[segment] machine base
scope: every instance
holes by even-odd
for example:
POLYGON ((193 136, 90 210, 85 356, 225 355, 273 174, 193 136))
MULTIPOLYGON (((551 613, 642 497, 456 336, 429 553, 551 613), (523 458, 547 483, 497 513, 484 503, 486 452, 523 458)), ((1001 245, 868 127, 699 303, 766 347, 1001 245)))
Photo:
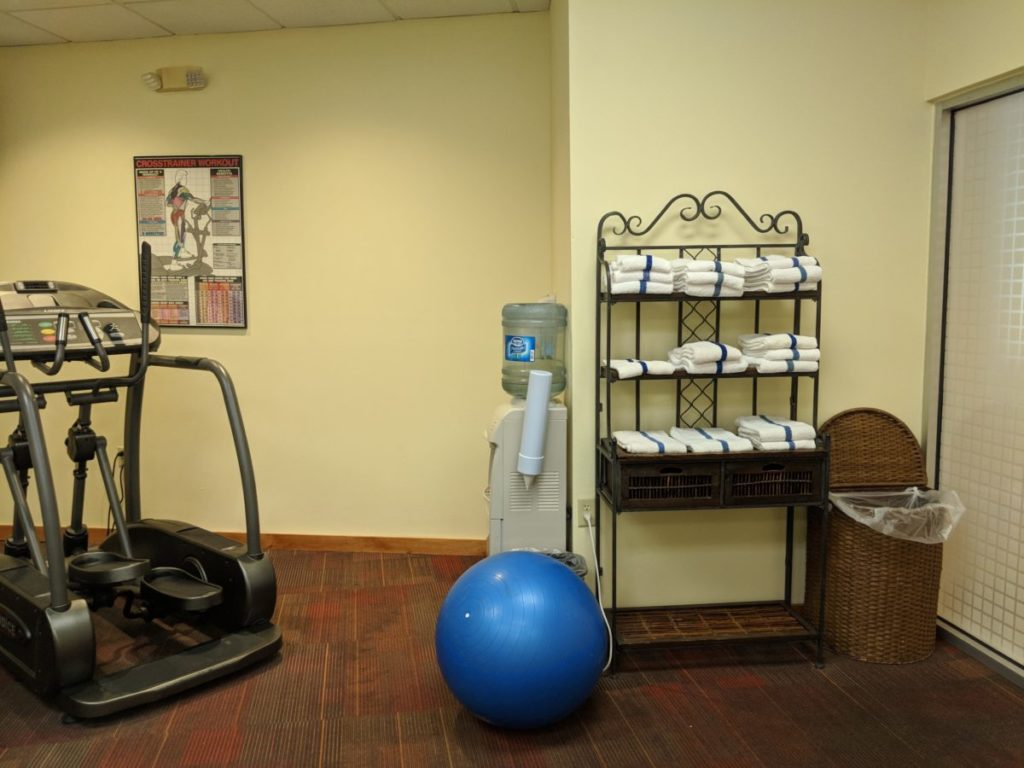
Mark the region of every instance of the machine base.
POLYGON ((64 688, 57 694, 56 702, 61 709, 78 719, 101 717, 160 700, 241 670, 276 654, 282 645, 280 628, 266 622, 262 626, 243 629, 172 655, 104 677, 64 688))

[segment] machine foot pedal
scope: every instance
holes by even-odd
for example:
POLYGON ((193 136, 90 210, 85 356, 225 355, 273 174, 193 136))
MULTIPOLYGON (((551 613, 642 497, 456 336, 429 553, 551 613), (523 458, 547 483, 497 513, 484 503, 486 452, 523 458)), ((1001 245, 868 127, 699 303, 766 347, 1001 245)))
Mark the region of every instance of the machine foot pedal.
POLYGON ((68 577, 70 582, 93 586, 108 586, 136 580, 145 575, 149 569, 150 564, 148 559, 129 558, 119 553, 102 551, 90 551, 72 557, 68 562, 68 577))
POLYGON ((223 592, 220 586, 204 580, 183 569, 172 567, 157 567, 149 571, 143 578, 140 585, 140 596, 146 600, 165 609, 195 612, 203 611, 221 604, 223 592))

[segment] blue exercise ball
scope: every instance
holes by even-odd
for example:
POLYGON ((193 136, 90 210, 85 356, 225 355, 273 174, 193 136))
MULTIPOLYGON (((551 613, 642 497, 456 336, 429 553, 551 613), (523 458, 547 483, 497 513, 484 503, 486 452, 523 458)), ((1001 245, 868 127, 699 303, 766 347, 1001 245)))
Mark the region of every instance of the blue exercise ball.
POLYGON ((473 715, 500 727, 524 729, 545 726, 570 714, 586 700, 600 678, 607 654, 607 635, 601 608, 581 578, 570 567, 541 553, 511 550, 487 558, 470 567, 454 584, 440 608, 435 635, 436 653, 441 672, 452 693, 473 715))

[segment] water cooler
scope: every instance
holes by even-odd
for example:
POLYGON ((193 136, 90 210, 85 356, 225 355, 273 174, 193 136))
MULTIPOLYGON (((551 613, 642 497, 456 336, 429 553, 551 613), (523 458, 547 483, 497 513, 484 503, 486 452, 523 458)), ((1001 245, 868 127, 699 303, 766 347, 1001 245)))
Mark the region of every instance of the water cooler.
POLYGON ((497 409, 485 436, 490 445, 489 484, 485 492, 489 513, 489 539, 488 554, 524 547, 567 550, 566 464, 567 460, 567 408, 554 400, 548 404, 542 471, 530 482, 517 470, 527 400, 515 398, 497 409))

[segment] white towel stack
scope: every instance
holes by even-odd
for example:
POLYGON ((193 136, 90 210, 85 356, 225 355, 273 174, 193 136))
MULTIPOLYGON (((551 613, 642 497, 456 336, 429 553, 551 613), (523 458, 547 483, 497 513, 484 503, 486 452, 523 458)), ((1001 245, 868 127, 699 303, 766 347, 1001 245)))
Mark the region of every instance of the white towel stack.
POLYGON ((758 257, 737 259, 735 263, 744 268, 744 292, 761 291, 769 293, 794 292, 815 290, 822 277, 822 270, 815 257, 803 256, 764 255, 758 257))
POLYGON ((791 334, 746 334, 739 337, 741 350, 750 365, 754 365, 759 373, 781 373, 792 372, 801 373, 817 371, 819 367, 820 353, 816 337, 791 334))
POLYGON ((756 449, 763 450, 784 450, 813 449, 815 445, 816 431, 812 425, 803 422, 775 417, 753 415, 738 418, 736 423, 739 436, 749 438, 756 449))
POLYGON ((675 367, 671 362, 660 360, 614 359, 604 364, 617 372, 619 379, 635 378, 645 374, 670 375, 676 371, 675 367))
POLYGON ((673 427, 670 431, 670 436, 685 445, 691 453, 710 453, 748 451, 753 449, 753 444, 749 439, 739 436, 727 430, 715 427, 695 428, 687 428, 673 427))
POLYGON ((683 454, 687 452, 686 445, 671 437, 664 431, 645 431, 621 430, 614 431, 612 436, 617 444, 628 453, 641 454, 683 454))
POLYGON ((669 294, 673 292, 673 277, 670 260, 647 254, 622 254, 609 264, 611 282, 610 289, 611 294, 669 294))
POLYGON ((738 373, 746 370, 748 362, 739 349, 728 345, 707 341, 697 341, 684 344, 669 351, 668 360, 677 368, 692 374, 709 374, 738 373))
POLYGON ((674 290, 691 296, 706 297, 718 297, 741 296, 743 291, 745 271, 742 267, 734 263, 717 260, 697 260, 682 258, 671 261, 674 290))

